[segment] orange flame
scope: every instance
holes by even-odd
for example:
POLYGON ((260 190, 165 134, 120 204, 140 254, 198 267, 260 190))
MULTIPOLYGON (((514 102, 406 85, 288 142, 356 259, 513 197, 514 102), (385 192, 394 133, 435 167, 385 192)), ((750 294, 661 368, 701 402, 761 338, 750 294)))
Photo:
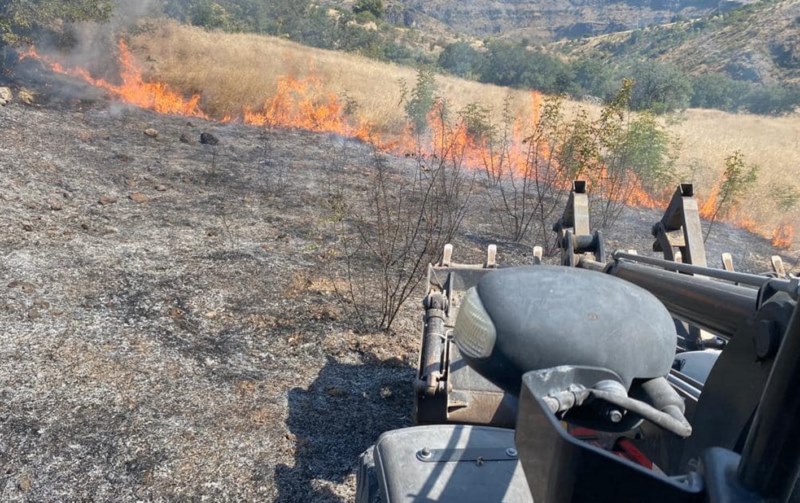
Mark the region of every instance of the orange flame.
POLYGON ((335 94, 330 92, 324 92, 322 83, 316 77, 309 77, 301 79, 291 76, 284 76, 279 79, 275 95, 264 103, 261 110, 244 109, 243 114, 243 122, 250 124, 264 126, 294 127, 319 132, 343 132, 351 129, 347 123, 344 112, 344 108, 335 94))
MULTIPOLYGON (((325 89, 324 82, 313 76, 300 78, 288 75, 279 78, 274 95, 264 101, 260 108, 244 108, 238 118, 227 114, 217 121, 224 123, 240 120, 252 125, 301 129, 318 132, 334 133, 372 143, 379 149, 399 155, 412 154, 427 157, 457 155, 466 166, 483 168, 492 176, 498 177, 504 173, 516 176, 530 176, 532 159, 549 157, 551 147, 546 140, 531 139, 530 130, 539 124, 543 102, 542 94, 533 91, 528 116, 516 118, 510 132, 511 140, 503 152, 495 151, 485 140, 472 136, 463 120, 449 126, 441 117, 442 109, 434 107, 428 118, 431 140, 426 152, 418 152, 419 142, 409 124, 401 133, 388 137, 381 136, 370 123, 350 115, 337 95, 325 89)), ((32 47, 20 53, 19 59, 35 59, 47 65, 53 72, 78 78, 109 93, 124 102, 160 113, 212 119, 202 108, 200 93, 187 98, 164 83, 145 81, 142 71, 125 42, 121 40, 119 46, 120 83, 116 84, 93 76, 83 68, 66 68, 53 58, 41 55, 32 47)), ((634 206, 652 208, 665 206, 669 199, 663 195, 653 195, 630 168, 624 175, 625 186, 609 197, 634 206)), ((794 227, 784 222, 772 235, 773 244, 778 247, 791 246, 794 227)), ((711 219, 716 211, 718 192, 716 188, 699 208, 702 217, 711 219)), ((759 231, 755 222, 731 211, 726 220, 750 231, 759 231)), ((601 188, 615 182, 606 175, 605 167, 600 166, 594 185, 601 188)), ((557 178, 553 178, 545 183, 556 183, 557 178)))
POLYGON ((699 207, 699 213, 701 217, 708 219, 713 218, 715 214, 717 206, 718 193, 718 189, 716 187, 699 207))
POLYGON ((29 58, 38 60, 48 65, 53 72, 79 78, 96 87, 104 89, 124 102, 160 113, 182 115, 203 118, 209 118, 199 107, 201 98, 199 94, 192 95, 188 100, 165 84, 156 82, 144 82, 142 74, 125 42, 121 40, 119 44, 119 59, 121 84, 114 84, 102 79, 95 79, 85 70, 81 68, 66 69, 59 63, 48 57, 39 55, 33 47, 20 54, 20 60, 29 58))
POLYGON ((794 226, 787 222, 782 222, 773 232, 771 242, 774 247, 781 249, 789 249, 793 243, 794 233, 794 226))

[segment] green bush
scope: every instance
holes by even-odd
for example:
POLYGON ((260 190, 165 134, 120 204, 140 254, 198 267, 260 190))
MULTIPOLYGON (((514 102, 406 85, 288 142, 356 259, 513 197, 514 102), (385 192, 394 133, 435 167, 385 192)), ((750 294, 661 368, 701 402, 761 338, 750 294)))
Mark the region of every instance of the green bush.
POLYGON ((688 76, 672 64, 653 61, 644 61, 635 65, 627 72, 629 77, 633 79, 634 83, 630 103, 631 110, 647 110, 657 113, 664 113, 684 109, 689 106, 692 95, 692 86, 688 76))
POLYGON ((791 70, 800 69, 800 42, 796 42, 793 44, 789 41, 781 43, 774 43, 769 47, 775 64, 783 68, 791 70))
POLYGON ((693 92, 691 100, 691 106, 699 108, 713 108, 731 111, 735 110, 738 106, 739 99, 747 90, 747 84, 742 82, 736 81, 722 74, 714 73, 708 73, 692 78, 692 85, 693 92))
POLYGON ((241 29, 225 8, 220 4, 206 0, 202 0, 192 5, 189 14, 192 25, 215 29, 221 29, 229 31, 238 31, 241 29))
POLYGON ((607 100, 613 97, 616 90, 614 70, 608 62, 597 59, 585 58, 575 61, 572 66, 575 81, 575 85, 579 90, 580 94, 591 96, 607 100))
POLYGON ((354 14, 367 13, 371 14, 374 18, 379 19, 383 17, 385 12, 382 0, 357 0, 353 7, 354 14))
POLYGON ((435 80, 435 76, 432 70, 428 69, 420 69, 417 74, 416 84, 409 94, 405 92, 401 100, 405 102, 405 110, 408 118, 414 127, 415 132, 419 134, 425 131, 428 125, 428 115, 432 108, 436 100, 435 93, 436 89, 435 80))
POLYGON ((480 71, 480 81, 505 86, 533 88, 548 94, 557 94, 575 91, 573 69, 560 59, 544 53, 528 50, 523 44, 511 45, 500 42, 493 42, 489 47, 480 71))
POLYGON ((750 92, 743 99, 743 106, 747 111, 755 114, 774 115, 781 115, 791 113, 800 105, 800 88, 796 87, 770 86, 754 86, 750 92))
POLYGON ((676 142, 660 124, 652 113, 644 113, 632 118, 629 122, 622 137, 619 153, 621 165, 629 168, 637 175, 643 186, 656 192, 672 184, 675 180, 676 174, 675 165, 678 151, 676 142))
POLYGON ((477 76, 484 63, 484 55, 465 42, 456 42, 446 46, 439 56, 438 61, 438 66, 443 69, 451 73, 460 77, 471 78, 477 76))
POLYGON ((703 240, 707 240, 717 220, 725 217, 739 205, 743 196, 754 187, 758 177, 759 167, 754 164, 747 165, 742 151, 736 150, 725 159, 725 169, 720 183, 716 191, 715 205, 703 240))

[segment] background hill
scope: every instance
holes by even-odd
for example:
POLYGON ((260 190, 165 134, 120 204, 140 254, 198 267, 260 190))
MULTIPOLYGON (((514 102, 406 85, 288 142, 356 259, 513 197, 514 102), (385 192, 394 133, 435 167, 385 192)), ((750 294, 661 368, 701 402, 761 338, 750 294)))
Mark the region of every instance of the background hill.
POLYGON ((314 47, 353 52, 376 59, 414 66, 425 65, 466 78, 499 85, 535 89, 548 94, 565 93, 575 97, 611 98, 625 77, 638 81, 631 106, 660 113, 695 107, 768 114, 791 113, 800 102, 798 83, 798 0, 767 0, 748 4, 699 1, 677 2, 521 1, 469 2, 408 0, 304 1, 259 3, 252 0, 168 0, 148 12, 152 15, 166 15, 185 23, 226 31, 263 33, 284 37, 314 47))
POLYGON ((552 47, 571 57, 592 57, 619 64, 629 60, 654 59, 673 63, 686 72, 696 75, 712 72, 722 73, 736 80, 769 83, 800 83, 800 1, 779 1, 775 2, 759 2, 735 10, 698 19, 681 21, 642 29, 559 43, 552 47))
MULTIPOLYGON (((572 38, 631 29, 668 22, 677 16, 698 18, 719 9, 719 2, 706 0, 670 1, 630 0, 625 1, 579 0, 547 0, 543 1, 505 0, 484 1, 480 0, 455 1, 451 0, 400 0, 391 4, 401 7, 406 13, 406 19, 421 28, 431 26, 430 20, 435 20, 454 32, 480 38, 487 37, 526 38, 534 42, 542 42, 565 38, 572 38)), ((737 5, 732 3, 725 8, 737 5)))

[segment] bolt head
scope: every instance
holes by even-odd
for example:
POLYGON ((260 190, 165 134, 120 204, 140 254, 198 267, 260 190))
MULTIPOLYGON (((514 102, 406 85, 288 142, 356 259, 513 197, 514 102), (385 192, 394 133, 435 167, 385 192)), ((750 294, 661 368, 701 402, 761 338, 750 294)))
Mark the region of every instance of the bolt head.
POLYGON ((507 448, 505 452, 506 452, 507 456, 512 457, 517 457, 518 453, 518 451, 514 448, 507 448))

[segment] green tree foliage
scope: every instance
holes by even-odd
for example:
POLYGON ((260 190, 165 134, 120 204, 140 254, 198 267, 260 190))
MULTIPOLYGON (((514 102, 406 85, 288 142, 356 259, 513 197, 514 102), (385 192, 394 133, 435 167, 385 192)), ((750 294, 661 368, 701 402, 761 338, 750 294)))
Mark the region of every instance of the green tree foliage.
POLYGON ((613 67, 606 62, 598 59, 584 58, 574 62, 572 65, 575 83, 579 93, 583 95, 593 96, 605 100, 612 98, 616 90, 615 80, 616 81, 613 67))
POLYGON ((475 78, 479 75, 480 69, 484 64, 484 55, 469 44, 465 42, 456 42, 446 46, 441 53, 438 59, 438 66, 450 73, 465 78, 475 78))
POLYGON ((707 73, 696 77, 692 79, 692 84, 693 92, 691 100, 691 106, 698 108, 714 108, 724 110, 735 110, 740 97, 746 90, 747 85, 729 78, 722 74, 714 73, 707 73))
POLYGON ((179 20, 203 27, 235 31, 263 32, 275 35, 288 35, 296 38, 309 23, 314 14, 310 0, 274 0, 267 2, 256 0, 165 0, 163 9, 166 14, 179 20))
POLYGON ((651 195, 660 195, 675 178, 675 165, 678 151, 676 139, 650 113, 632 114, 629 107, 634 91, 634 82, 626 79, 616 95, 602 110, 600 119, 592 125, 595 142, 594 150, 596 157, 589 160, 586 176, 591 182, 592 188, 590 194, 593 202, 595 226, 608 229, 615 224, 625 206, 631 204, 634 189, 644 190, 651 195))
POLYGON ((371 14, 374 18, 379 19, 383 17, 385 12, 382 0, 357 0, 353 7, 353 12, 356 14, 367 13, 371 14))
POLYGON ((305 0, 163 0, 164 13, 183 22, 207 28, 238 32, 255 32, 284 37, 310 46, 355 52, 371 58, 415 65, 432 63, 431 58, 424 52, 396 40, 396 33, 385 23, 379 21, 384 11, 381 0, 363 0, 354 7, 356 13, 346 10, 337 10, 332 15, 329 7, 305 0), (366 29, 359 21, 378 21, 379 29, 366 29))
MULTIPOLYGON (((630 99, 630 109, 659 114, 683 109, 689 106, 775 115, 790 113, 800 105, 800 90, 785 86, 767 86, 730 78, 733 67, 728 69, 729 75, 712 73, 693 77, 671 64, 656 61, 666 47, 704 32, 711 24, 715 26, 732 20, 730 16, 709 21, 694 21, 667 27, 650 27, 632 32, 629 37, 602 42, 598 47, 598 52, 618 56, 612 60, 589 57, 569 61, 549 53, 529 49, 529 42, 523 39, 516 43, 501 41, 487 42, 485 49, 476 49, 464 41, 446 45, 434 61, 429 52, 415 46, 413 30, 401 35, 381 18, 405 23, 401 10, 394 6, 385 7, 383 0, 357 0, 351 10, 338 10, 331 16, 328 6, 304 0, 161 0, 165 13, 182 21, 209 28, 236 31, 258 32, 285 37, 311 46, 355 52, 371 58, 415 66, 435 64, 439 69, 458 76, 504 86, 535 89, 548 94, 567 94, 580 98, 590 96, 611 102, 621 82, 627 77, 636 81, 630 99), (612 61, 631 61, 630 53, 645 58, 636 64, 625 66, 612 61), (377 21, 378 29, 367 29, 362 21, 377 21)), ((106 5, 113 0, 57 2, 53 0, 11 0, 9 5, 106 5)), ((784 65, 796 65, 793 49, 784 44, 771 46, 773 57, 784 65)), ((0 35, 10 32, 8 19, 0 16, 0 35)))
POLYGON ((770 50, 774 63, 783 68, 793 70, 800 69, 800 40, 795 40, 793 43, 788 41, 780 43, 774 43, 770 46, 770 50))
MULTIPOLYGON (((531 127, 532 132, 524 141, 523 155, 513 154, 512 122, 507 112, 500 128, 483 127, 482 132, 488 152, 484 167, 491 190, 489 195, 493 210, 508 237, 518 242, 532 233, 536 235, 536 242, 550 252, 555 250, 554 235, 550 228, 556 211, 560 211, 574 179, 588 180, 594 223, 597 227, 608 228, 614 225, 624 207, 632 202, 633 189, 646 190, 651 196, 660 195, 674 181, 677 146, 674 138, 652 113, 631 113, 628 106, 633 87, 632 81, 628 80, 602 110, 599 119, 591 119, 586 111, 580 110, 569 120, 559 98, 548 98, 539 110, 539 118, 531 127)), ((478 124, 485 124, 487 114, 477 112, 478 124)))
POLYGON ((776 86, 753 86, 750 91, 743 99, 743 108, 750 112, 755 114, 772 115, 781 115, 793 112, 800 104, 800 88, 796 87, 776 86))
POLYGON ((800 105, 800 89, 796 87, 776 85, 762 85, 732 79, 722 74, 710 73, 694 77, 692 81, 693 93, 690 106, 705 108, 714 108, 729 111, 736 111, 743 110, 751 113, 765 115, 781 115, 791 113, 800 105))
POLYGON ((112 5, 111 0, 4 0, 0 5, 0 43, 11 43, 28 40, 38 32, 47 31, 63 23, 87 21, 104 21, 109 19, 112 11, 112 5))
POLYGON ((649 110, 657 113, 661 113, 684 109, 689 106, 692 93, 692 87, 687 75, 671 64, 652 61, 645 61, 632 66, 628 76, 633 79, 635 83, 631 94, 630 107, 634 110, 649 110))
POLYGON ((528 50, 523 44, 512 45, 502 42, 494 42, 489 45, 480 74, 480 80, 484 82, 507 86, 526 87, 539 90, 549 94, 557 94, 572 91, 572 84, 574 80, 570 66, 560 59, 541 52, 528 50))
POLYGON ((190 11, 190 19, 192 24, 216 29, 221 29, 231 31, 239 31, 241 28, 228 11, 221 5, 215 2, 205 0, 197 2, 193 5, 190 11))
POLYGON ((622 137, 620 157, 623 165, 636 174, 643 187, 647 188, 656 192, 660 189, 671 185, 675 180, 675 167, 678 151, 676 142, 656 119, 652 113, 646 112, 630 119, 622 137))

